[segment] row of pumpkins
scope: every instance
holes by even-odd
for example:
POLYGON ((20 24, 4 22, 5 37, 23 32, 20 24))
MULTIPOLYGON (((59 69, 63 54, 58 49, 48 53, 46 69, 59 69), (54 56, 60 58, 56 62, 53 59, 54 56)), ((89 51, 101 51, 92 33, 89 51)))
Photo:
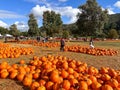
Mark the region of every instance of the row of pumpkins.
POLYGON ((34 50, 32 48, 28 47, 13 47, 9 44, 0 43, 0 58, 16 58, 20 56, 21 55, 26 55, 33 54, 34 50))
POLYGON ((70 59, 64 56, 60 56, 46 55, 47 56, 37 57, 39 56, 34 56, 32 60, 31 59, 27 65, 25 62, 25 60, 20 60, 20 64, 16 64, 10 65, 6 62, 4 62, 0 63, 0 78, 4 79, 8 78, 12 79, 17 80, 23 84, 25 86, 30 88, 30 90, 120 90, 120 71, 107 67, 102 67, 99 69, 96 68, 92 66, 89 66, 85 63, 81 62, 78 60, 76 60, 70 59))
POLYGON ((72 52, 83 53, 97 56, 105 56, 103 55, 109 56, 113 56, 118 54, 118 51, 116 50, 111 49, 97 48, 91 48, 87 46, 84 46, 75 45, 71 46, 65 46, 65 49, 63 50, 72 52))
MULTIPOLYGON (((98 56, 105 56, 103 55, 111 56, 119 54, 118 53, 118 51, 116 50, 110 49, 98 48, 94 48, 92 49, 88 46, 72 45, 74 46, 65 46, 64 50, 67 51, 73 52, 82 53, 93 55, 98 56)), ((57 42, 44 42, 46 43, 42 42, 38 42, 35 40, 27 40, 25 41, 21 41, 18 43, 23 44, 34 44, 32 45, 37 46, 52 47, 60 47, 60 44, 57 42)))
MULTIPOLYGON (((91 49, 91 48, 87 46, 74 45, 72 46, 65 46, 64 51, 68 51, 72 52, 83 53, 97 56, 105 56, 103 55, 111 56, 119 54, 118 53, 118 51, 117 50, 109 49, 99 48, 95 48, 91 49)), ((44 42, 46 43, 42 42, 38 42, 35 40, 27 40, 25 41, 21 41, 18 43, 23 44, 34 44, 32 45, 37 46, 52 47, 60 47, 60 44, 57 42, 44 42)))

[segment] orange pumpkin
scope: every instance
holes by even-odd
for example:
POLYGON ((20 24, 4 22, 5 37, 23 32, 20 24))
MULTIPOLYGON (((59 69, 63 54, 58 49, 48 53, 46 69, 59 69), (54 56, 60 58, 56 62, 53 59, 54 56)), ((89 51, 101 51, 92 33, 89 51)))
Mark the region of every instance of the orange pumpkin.
POLYGON ((88 86, 86 82, 84 81, 80 81, 79 86, 79 90, 88 90, 88 86))
POLYGON ((40 86, 36 89, 39 90, 46 90, 46 87, 44 86, 40 86))
POLYGON ((113 89, 110 85, 106 84, 102 86, 101 89, 102 90, 113 90, 113 89))
POLYGON ((4 69, 7 68, 8 64, 6 61, 2 62, 0 65, 0 69, 4 69))
POLYGON ((21 64, 25 64, 25 60, 20 60, 19 64, 20 63, 21 64))
POLYGON ((7 77, 9 74, 7 70, 6 71, 2 71, 0 77, 4 79, 7 78, 7 77))
POLYGON ((52 89, 54 84, 54 83, 50 81, 49 81, 47 82, 46 82, 45 86, 47 90, 54 90, 52 89))
POLYGON ((39 73, 34 73, 33 76, 34 79, 38 79, 39 77, 39 73))
POLYGON ((32 81, 31 87, 30 85, 31 90, 35 90, 40 86, 38 82, 34 81, 33 83, 32 81))
POLYGON ((16 77, 18 73, 19 72, 11 72, 10 77, 12 79, 16 78, 16 77))
POLYGON ((21 73, 20 72, 17 76, 18 81, 23 81, 25 74, 21 73))
POLYGON ((66 90, 69 90, 71 85, 69 81, 68 80, 64 80, 62 84, 62 88, 66 90))
POLYGON ((32 78, 28 77, 25 77, 23 81, 23 85, 28 86, 30 86, 32 83, 32 78))
POLYGON ((111 79, 108 81, 107 80, 107 84, 113 87, 114 88, 118 87, 119 84, 117 80, 113 78, 111 79))
POLYGON ((95 89, 100 89, 100 88, 102 85, 98 82, 93 82, 92 85, 92 89, 95 90, 93 89, 97 90, 95 89))
POLYGON ((71 85, 74 86, 77 84, 78 84, 78 80, 76 79, 71 79, 69 80, 71 85))
POLYGON ((60 84, 56 83, 53 85, 53 90, 59 90, 60 88, 60 84))
POLYGON ((111 77, 107 74, 103 74, 101 77, 101 78, 103 81, 107 81, 111 79, 111 77))
POLYGON ((60 78, 59 77, 58 71, 56 70, 55 70, 51 72, 50 77, 50 79, 53 83, 54 82, 58 83, 60 78))
POLYGON ((61 75, 63 78, 67 78, 69 74, 68 73, 67 71, 63 70, 61 71, 61 75))
POLYGON ((68 68, 67 70, 69 74, 73 74, 74 72, 73 68, 68 68))
POLYGON ((39 81, 40 86, 44 86, 46 82, 46 81, 42 79, 40 80, 39 81))

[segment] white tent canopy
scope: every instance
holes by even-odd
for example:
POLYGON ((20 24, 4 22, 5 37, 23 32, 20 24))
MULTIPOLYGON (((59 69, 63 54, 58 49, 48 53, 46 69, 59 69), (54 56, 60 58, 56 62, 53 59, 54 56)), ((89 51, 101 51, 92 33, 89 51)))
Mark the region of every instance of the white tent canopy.
POLYGON ((13 36, 9 34, 5 34, 6 37, 13 37, 13 36))
POLYGON ((3 36, 0 32, 0 37, 3 36))

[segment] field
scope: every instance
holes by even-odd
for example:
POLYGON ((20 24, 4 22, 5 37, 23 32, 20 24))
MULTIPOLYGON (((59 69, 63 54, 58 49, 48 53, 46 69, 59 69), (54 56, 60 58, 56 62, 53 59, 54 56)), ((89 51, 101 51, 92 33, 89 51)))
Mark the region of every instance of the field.
MULTIPOLYGON (((60 52, 59 47, 50 47, 52 48, 46 47, 35 46, 28 44, 22 44, 12 43, 8 43, 12 46, 26 47, 30 47, 33 48, 34 52, 33 54, 29 55, 21 55, 20 57, 16 58, 8 58, 0 59, 0 62, 5 61, 6 61, 10 64, 19 63, 20 60, 25 60, 26 64, 27 63, 34 57, 32 56, 39 56, 39 57, 48 55, 51 54, 49 55, 60 56, 64 56, 74 60, 79 60, 79 61, 87 63, 88 66, 93 66, 99 69, 102 67, 108 67, 118 70, 120 70, 120 41, 118 40, 112 41, 113 40, 109 41, 96 41, 94 42, 95 48, 98 47, 96 48, 101 48, 117 50, 118 52, 118 54, 113 56, 97 56, 86 54, 74 52, 60 52)), ((0 79, 0 90, 29 90, 29 88, 25 87, 18 81, 13 80, 9 79, 0 79)), ((66 42, 66 45, 69 46, 73 45, 88 46, 89 44, 89 42, 84 42, 80 41, 82 42, 66 42)))

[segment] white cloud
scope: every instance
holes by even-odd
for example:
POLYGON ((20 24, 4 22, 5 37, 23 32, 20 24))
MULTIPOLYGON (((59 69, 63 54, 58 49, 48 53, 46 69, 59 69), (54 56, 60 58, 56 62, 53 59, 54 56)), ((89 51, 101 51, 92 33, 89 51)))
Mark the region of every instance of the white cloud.
MULTIPOLYGON (((18 30, 23 31, 27 31, 28 29, 28 25, 25 23, 21 21, 22 22, 18 21, 17 21, 13 24, 16 24, 18 30)), ((5 28, 9 28, 11 26, 6 23, 0 20, 0 26, 5 28)))
POLYGON ((117 1, 114 5, 115 7, 120 8, 120 1, 117 1))
POLYGON ((115 12, 110 8, 106 9, 108 10, 108 14, 115 14, 115 12))
MULTIPOLYGON (((107 10, 108 12, 108 14, 115 14, 115 12, 113 10, 115 9, 110 7, 112 6, 108 6, 107 10)), ((102 7, 103 12, 104 10, 106 9, 102 7)))
POLYGON ((16 24, 18 30, 23 31, 27 31, 28 29, 28 25, 21 21, 22 22, 19 21, 17 21, 13 24, 16 24))
POLYGON ((31 13, 32 13, 37 17, 42 17, 43 13, 43 12, 48 10, 51 11, 51 9, 46 7, 47 6, 41 6, 41 7, 38 5, 36 5, 36 6, 32 8, 31 13))
POLYGON ((51 11, 51 10, 57 12, 55 13, 60 13, 63 18, 64 16, 69 18, 70 20, 66 23, 73 23, 77 20, 76 16, 78 13, 79 11, 80 13, 79 9, 75 8, 70 7, 72 6, 60 7, 49 7, 36 5, 36 6, 32 8, 31 12, 37 17, 42 17, 43 13, 43 12, 48 10, 51 11))
POLYGON ((4 22, 0 20, 0 26, 6 28, 9 26, 4 22))
POLYGON ((31 9, 31 13, 32 13, 37 17, 41 17, 42 19, 43 13, 43 12, 48 10, 51 11, 51 10, 61 14, 62 17, 64 18, 65 17, 69 18, 69 21, 66 23, 73 23, 77 20, 76 16, 78 13, 79 11, 80 13, 79 9, 71 7, 71 6, 60 7, 59 4, 60 6, 60 2, 65 2, 69 0, 59 0, 50 2, 52 1, 50 0, 25 0, 31 2, 38 3, 38 5, 37 5, 31 9))
POLYGON ((107 6, 108 14, 115 14, 114 9, 112 6, 107 6))
POLYGON ((71 7, 71 6, 68 6, 64 7, 58 7, 54 10, 59 13, 63 16, 65 16, 69 18, 70 20, 69 19, 68 23, 74 23, 77 19, 76 15, 81 12, 78 10, 80 9, 74 8, 71 7))
POLYGON ((61 2, 66 2, 68 0, 57 0, 61 2))
POLYGON ((24 16, 17 14, 13 12, 4 10, 0 10, 0 18, 3 18, 1 19, 6 18, 24 18, 24 16))

